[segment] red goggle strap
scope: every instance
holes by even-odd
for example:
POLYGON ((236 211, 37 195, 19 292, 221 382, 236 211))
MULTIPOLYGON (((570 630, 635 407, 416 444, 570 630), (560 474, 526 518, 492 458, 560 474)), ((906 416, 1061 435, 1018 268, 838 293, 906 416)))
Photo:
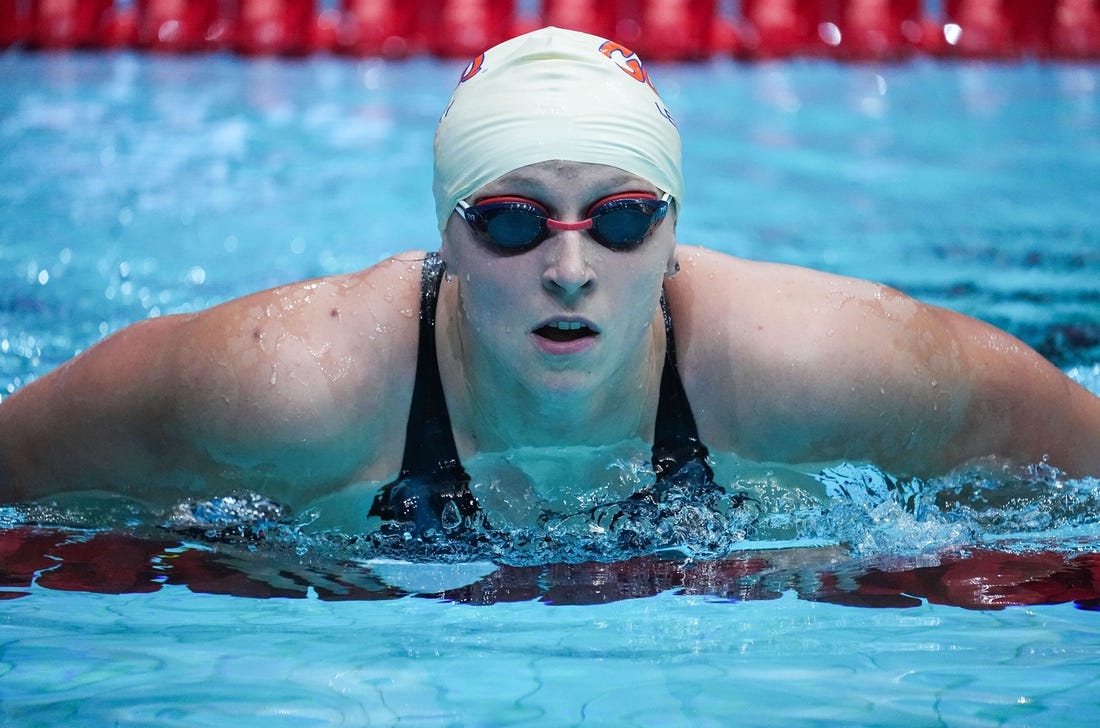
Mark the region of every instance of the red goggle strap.
POLYGON ((654 201, 658 199, 657 195, 647 192, 635 191, 637 192, 627 192, 615 194, 598 200, 588 208, 587 215, 591 216, 594 210, 605 204, 620 200, 650 199, 654 201))
POLYGON ((475 207, 486 204, 503 203, 515 203, 527 205, 535 208, 541 211, 544 216, 548 216, 548 210, 541 204, 529 198, 517 196, 497 196, 478 199, 472 207, 475 207))

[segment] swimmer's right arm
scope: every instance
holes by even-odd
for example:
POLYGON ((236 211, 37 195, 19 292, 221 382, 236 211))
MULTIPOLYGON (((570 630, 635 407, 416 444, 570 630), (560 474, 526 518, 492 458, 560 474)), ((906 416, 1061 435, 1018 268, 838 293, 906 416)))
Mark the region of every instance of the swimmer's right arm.
POLYGON ((161 370, 184 322, 179 316, 145 320, 119 332, 0 402, 0 478, 4 501, 20 501, 62 491, 95 490, 116 490, 121 484, 153 483, 164 466, 168 445, 158 434, 172 404, 166 385, 169 374, 161 370))
POLYGON ((242 298, 198 314, 145 320, 119 332, 0 402, 0 502, 19 502, 67 491, 106 490, 156 504, 170 504, 184 498, 250 489, 295 507, 362 477, 381 477, 395 466, 378 460, 385 448, 400 449, 387 439, 387 430, 403 432, 403 420, 395 427, 390 414, 400 411, 411 387, 411 357, 415 356, 415 321, 401 312, 416 306, 418 265, 405 261, 383 263, 359 274, 292 285, 242 298))

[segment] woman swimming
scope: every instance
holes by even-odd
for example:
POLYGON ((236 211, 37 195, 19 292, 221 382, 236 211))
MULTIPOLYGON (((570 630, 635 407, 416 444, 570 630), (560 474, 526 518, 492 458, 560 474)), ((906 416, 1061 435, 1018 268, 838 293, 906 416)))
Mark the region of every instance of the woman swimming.
POLYGON ((870 461, 893 473, 928 475, 983 457, 1027 463, 1044 460, 1072 475, 1100 475, 1100 401, 1019 341, 974 319, 923 304, 877 284, 792 267, 747 261, 676 242, 676 222, 685 202, 678 131, 639 58, 617 44, 581 33, 545 28, 490 49, 468 66, 436 130, 434 190, 442 239, 438 258, 413 251, 354 273, 313 280, 246 296, 199 313, 145 320, 119 332, 0 403, 0 501, 20 501, 67 491, 105 490, 160 504, 242 490, 260 492, 297 510, 344 495, 357 504, 347 522, 364 524, 369 515, 444 530, 487 511, 493 523, 532 521, 563 481, 588 483, 605 500, 660 497, 660 483, 689 468, 705 483, 707 450, 768 462, 870 461), (658 477, 637 487, 607 474, 609 462, 646 461, 658 477))

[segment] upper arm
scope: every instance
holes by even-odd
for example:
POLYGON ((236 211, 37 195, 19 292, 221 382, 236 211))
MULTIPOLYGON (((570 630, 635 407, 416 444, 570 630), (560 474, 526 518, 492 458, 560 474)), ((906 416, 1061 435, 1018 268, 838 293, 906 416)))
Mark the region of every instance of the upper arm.
POLYGON ((156 425, 169 400, 163 390, 164 379, 159 367, 182 320, 176 316, 146 320, 124 329, 5 399, 0 408, 0 481, 4 486, 4 498, 27 499, 62 490, 110 489, 119 480, 137 480, 155 467, 158 452, 154 446, 156 425))
POLYGON ((195 345, 175 350, 174 414, 172 434, 191 444, 192 455, 231 473, 241 473, 270 495, 290 489, 316 497, 359 477, 367 477, 395 469, 387 456, 398 449, 394 433, 403 434, 411 388, 416 342, 417 289, 393 282, 386 274, 295 284, 247 299, 229 316, 210 322, 196 320, 185 337, 195 345))
POLYGON ((1100 399, 1072 380, 1031 348, 1011 335, 984 323, 957 313, 940 309, 939 313, 950 340, 957 342, 964 355, 970 394, 961 427, 943 451, 945 464, 950 465, 985 455, 995 455, 1030 464, 1044 460, 1073 476, 1100 475, 1100 399))
POLYGON ((390 261, 357 274, 294 284, 248 296, 196 314, 147 320, 123 330, 8 398, 0 407, 0 479, 15 498, 32 498, 62 490, 105 489, 160 503, 173 502, 183 495, 224 492, 239 488, 259 491, 294 507, 356 479, 396 467, 384 455, 395 449, 390 432, 402 432, 412 378, 410 363, 415 355, 419 261, 390 261))
POLYGON ((933 474, 974 458, 990 455, 1032 463, 1049 454, 1053 464, 1077 472, 1100 469, 1093 443, 1100 440, 1100 400, 1079 387, 1032 350, 1009 335, 972 318, 918 302, 882 285, 797 268, 740 261, 716 254, 702 254, 707 272, 719 271, 719 285, 690 283, 694 293, 678 296, 689 313, 688 388, 698 414, 704 437, 748 457, 794 463, 842 459, 869 460, 898 473, 933 474))

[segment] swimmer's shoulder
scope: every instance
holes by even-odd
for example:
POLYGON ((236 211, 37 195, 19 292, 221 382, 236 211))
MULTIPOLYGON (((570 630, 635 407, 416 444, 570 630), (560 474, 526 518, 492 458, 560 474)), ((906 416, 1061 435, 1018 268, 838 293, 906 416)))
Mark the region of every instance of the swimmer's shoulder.
POLYGON ((680 273, 666 284, 676 323, 677 341, 683 338, 686 346, 706 355, 732 352, 749 361, 782 353, 785 357, 802 348, 827 352, 832 349, 830 330, 835 334, 853 333, 856 328, 874 327, 877 321, 909 323, 926 308, 907 296, 887 286, 870 281, 784 264, 749 260, 702 248, 679 246, 680 273))
POLYGON ((328 481, 387 476, 399 467, 391 453, 400 453, 414 379, 419 327, 420 274, 425 254, 413 250, 359 271, 288 284, 237 299, 194 316, 181 326, 180 334, 189 344, 179 348, 176 365, 183 427, 202 430, 207 449, 223 451, 225 459, 240 451, 265 456, 277 451, 309 453, 328 481))
POLYGON ((289 283, 241 297, 192 316, 183 325, 203 349, 214 351, 246 372, 252 365, 303 364, 311 360, 323 366, 325 377, 334 383, 360 378, 377 383, 386 363, 398 364, 415 352, 418 326, 421 269, 425 254, 413 251, 386 259, 359 271, 289 283))
POLYGON ((888 367, 901 331, 914 327, 927 312, 920 304, 890 288, 871 282, 790 265, 747 260, 700 248, 680 246, 681 272, 666 286, 673 311, 679 366, 704 439, 718 449, 733 449, 748 455, 782 457, 797 455, 776 449, 781 442, 796 440, 795 430, 814 425, 823 433, 837 416, 859 405, 860 391, 880 391, 877 383, 888 367))
POLYGON ((363 271, 297 283, 246 296, 199 312, 146 319, 118 332, 0 402, 0 480, 19 482, 18 498, 34 498, 65 490, 113 490, 158 503, 175 503, 182 494, 223 494, 243 487, 263 493, 295 508, 362 479, 383 479, 397 472, 415 369, 421 256, 414 253, 390 259, 363 271))

